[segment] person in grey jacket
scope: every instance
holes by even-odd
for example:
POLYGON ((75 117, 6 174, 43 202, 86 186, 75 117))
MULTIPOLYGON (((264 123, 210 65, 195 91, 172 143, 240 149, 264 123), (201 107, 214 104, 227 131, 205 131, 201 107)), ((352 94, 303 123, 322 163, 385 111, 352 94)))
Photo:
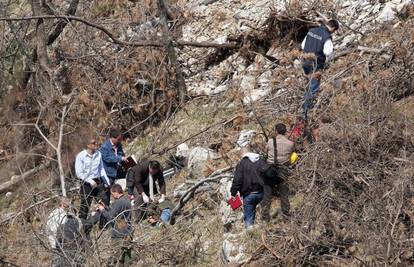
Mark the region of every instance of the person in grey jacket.
POLYGON ((131 243, 133 231, 131 224, 131 202, 124 194, 122 188, 118 183, 111 186, 111 194, 115 201, 110 208, 106 207, 104 203, 99 203, 97 208, 99 211, 97 215, 103 217, 107 221, 107 225, 112 225, 112 256, 110 261, 110 265, 123 266, 129 266, 131 262, 131 243))

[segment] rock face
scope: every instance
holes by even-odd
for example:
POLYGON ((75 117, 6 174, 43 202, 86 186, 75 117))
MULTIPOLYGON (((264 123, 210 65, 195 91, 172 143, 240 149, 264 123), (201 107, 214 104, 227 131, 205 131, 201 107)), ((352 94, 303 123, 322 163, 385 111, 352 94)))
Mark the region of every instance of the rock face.
POLYGON ((206 161, 210 159, 214 159, 218 157, 217 153, 210 149, 208 149, 201 147, 194 147, 189 151, 188 162, 188 168, 192 176, 198 178, 203 176, 203 171, 206 161))
POLYGON ((176 156, 180 156, 186 158, 188 158, 190 149, 189 148, 187 144, 185 143, 178 145, 176 151, 176 156))
POLYGON ((253 130, 242 130, 239 135, 237 142, 237 146, 239 147, 243 147, 247 145, 251 141, 252 137, 257 133, 253 130))
POLYGON ((244 253, 244 248, 242 240, 243 234, 243 214, 241 208, 235 211, 233 211, 226 201, 230 196, 230 190, 233 178, 233 177, 222 179, 220 183, 220 192, 223 196, 222 200, 220 204, 220 209, 221 219, 225 228, 224 241, 223 239, 222 247, 220 253, 220 257, 223 264, 233 263, 238 264, 242 263, 245 260, 246 256, 244 253))
MULTIPOLYGON (((189 69, 186 80, 189 93, 196 95, 214 95, 219 94, 231 88, 238 88, 242 91, 244 96, 243 100, 245 104, 259 100, 269 95, 274 87, 272 83, 274 70, 273 62, 258 54, 252 63, 246 65, 239 52, 230 55, 216 65, 204 66, 197 64, 201 58, 206 58, 206 54, 214 53, 214 49, 193 51, 189 49, 184 49, 185 53, 181 53, 181 61, 186 62, 189 69)), ((277 0, 214 1, 200 0, 195 2, 188 3, 186 9, 195 19, 187 23, 183 28, 183 39, 201 42, 208 41, 222 43, 228 41, 230 36, 238 36, 249 33, 262 28, 272 9, 280 11, 284 10, 287 1, 277 0)), ((360 40, 365 33, 379 26, 378 23, 385 23, 396 19, 399 12, 407 5, 413 4, 413 0, 393 0, 383 3, 379 1, 357 0, 338 1, 338 18, 348 26, 341 25, 340 34, 333 39, 336 51, 346 48, 360 40)), ((283 54, 278 46, 272 46, 267 53, 278 60, 283 54)), ((292 49, 299 48, 300 44, 293 44, 292 49)), ((287 64, 287 68, 294 67, 287 64)))
POLYGON ((222 247, 221 256, 222 262, 225 264, 236 264, 238 265, 242 263, 246 260, 246 254, 244 253, 245 247, 241 244, 243 244, 242 237, 243 233, 235 234, 228 233, 224 235, 224 239, 222 247))
POLYGON ((222 224, 229 228, 236 226, 236 228, 240 228, 241 226, 242 217, 243 217, 241 210, 233 211, 231 208, 227 202, 227 199, 231 198, 230 197, 230 190, 233 178, 233 177, 229 178, 225 178, 221 179, 220 184, 220 192, 222 196, 222 201, 221 201, 219 210, 221 215, 222 224))

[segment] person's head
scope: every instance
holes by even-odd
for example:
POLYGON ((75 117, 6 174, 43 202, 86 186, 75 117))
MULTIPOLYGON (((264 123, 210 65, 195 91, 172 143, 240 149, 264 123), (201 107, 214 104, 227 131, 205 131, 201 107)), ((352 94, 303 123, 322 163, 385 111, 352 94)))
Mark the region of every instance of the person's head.
POLYGON ((285 124, 281 123, 279 123, 275 125, 275 133, 279 135, 285 135, 287 131, 285 124))
POLYGON ((119 144, 122 140, 123 136, 120 130, 115 128, 114 128, 109 131, 109 137, 112 143, 115 145, 119 144))
POLYGON ((154 175, 160 172, 161 170, 161 166, 159 162, 155 160, 151 160, 149 163, 149 173, 152 175, 154 175))
POLYGON ((117 184, 113 184, 111 187, 111 192, 112 198, 113 196, 116 200, 117 199, 123 196, 123 191, 121 185, 117 184))
POLYGON ((331 19, 331 21, 330 19, 326 25, 328 29, 331 33, 335 33, 339 28, 339 22, 337 20, 333 19, 331 19))
POLYGON ((92 153, 92 154, 96 152, 98 148, 98 143, 96 139, 90 139, 87 145, 87 150, 92 153))
POLYGON ((71 203, 69 198, 65 197, 61 197, 59 200, 59 207, 65 209, 65 210, 69 208, 71 203))

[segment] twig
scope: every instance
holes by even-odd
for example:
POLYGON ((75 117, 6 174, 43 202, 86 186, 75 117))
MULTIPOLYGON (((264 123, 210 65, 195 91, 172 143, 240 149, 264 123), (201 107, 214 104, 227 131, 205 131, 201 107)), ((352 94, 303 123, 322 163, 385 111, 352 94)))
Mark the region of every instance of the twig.
MULTIPOLYGON (((33 208, 43 204, 59 197, 61 196, 59 195, 54 195, 54 196, 47 198, 33 204, 17 213, 16 213, 13 215, 9 216, 1 221, 0 220, 0 225, 4 224, 11 220, 13 220, 25 213, 27 211, 33 208)), ((69 188, 68 192, 79 190, 79 187, 75 187, 70 189, 69 188)))
POLYGON ((0 187, 0 193, 2 193, 6 191, 11 189, 14 186, 18 184, 29 176, 41 170, 45 169, 48 165, 49 164, 42 164, 38 166, 25 172, 19 176, 15 177, 14 177, 8 181, 1 184, 0 187))
POLYGON ((174 144, 168 147, 161 149, 157 151, 153 151, 152 154, 153 155, 161 155, 169 151, 170 150, 175 148, 181 144, 182 144, 196 137, 201 134, 218 125, 226 124, 232 121, 238 117, 239 116, 235 116, 230 119, 224 119, 216 123, 212 124, 208 126, 202 130, 194 134, 189 137, 174 144))

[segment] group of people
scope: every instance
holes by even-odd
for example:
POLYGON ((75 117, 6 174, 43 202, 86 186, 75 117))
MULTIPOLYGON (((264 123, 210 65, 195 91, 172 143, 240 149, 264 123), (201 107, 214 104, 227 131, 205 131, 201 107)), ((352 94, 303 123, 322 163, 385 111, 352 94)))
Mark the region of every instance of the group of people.
POLYGON ((79 249, 87 243, 94 225, 98 225, 101 230, 112 227, 111 239, 113 252, 108 265, 128 266, 131 260, 131 243, 134 229, 131 223, 133 216, 137 224, 141 224, 146 218, 151 226, 169 223, 173 203, 166 198, 166 188, 161 164, 155 160, 144 161, 127 170, 124 167, 123 162, 129 162, 123 150, 122 143, 123 134, 117 129, 110 129, 109 136, 99 149, 97 139, 92 139, 87 142, 86 148, 76 156, 75 165, 76 176, 80 184, 80 203, 78 215, 69 209, 71 202, 68 198, 62 198, 58 208, 50 213, 47 224, 50 246, 56 251, 53 266, 64 266, 81 265, 79 249), (128 195, 124 194, 123 187, 115 181, 122 178, 127 178, 128 195), (90 213, 90 209, 94 199, 96 204, 94 212, 90 213))
POLYGON ((241 150, 241 159, 236 167, 235 176, 231 188, 231 195, 233 202, 239 193, 243 200, 244 222, 246 227, 249 228, 253 226, 256 216, 256 208, 260 203, 261 209, 262 220, 266 222, 270 220, 270 212, 272 200, 275 196, 279 196, 281 203, 281 212, 286 219, 290 214, 288 178, 291 174, 292 165, 291 156, 295 151, 295 143, 303 136, 308 120, 308 112, 314 107, 319 90, 322 73, 326 66, 326 61, 333 57, 333 51, 332 34, 338 30, 339 24, 337 20, 332 19, 322 26, 310 29, 303 41, 301 47, 304 53, 303 60, 303 70, 308 79, 309 87, 306 91, 302 107, 303 111, 302 116, 298 118, 288 139, 286 135, 287 130, 285 125, 281 123, 275 125, 274 134, 275 137, 268 141, 265 155, 260 155, 260 148, 251 144, 248 145, 241 150))
MULTIPOLYGON (((77 263, 79 255, 78 251, 82 233, 87 241, 93 226, 98 224, 100 230, 112 226, 113 256, 110 264, 128 265, 131 259, 131 242, 134 229, 131 222, 133 216, 138 226, 147 217, 149 223, 155 225, 169 222, 173 203, 166 198, 166 187, 161 164, 155 160, 144 161, 127 170, 123 168, 123 162, 129 161, 123 150, 122 143, 123 135, 119 129, 111 129, 107 140, 99 147, 96 139, 89 140, 85 149, 76 156, 75 167, 76 175, 80 183, 80 204, 78 216, 73 212, 67 212, 71 202, 68 198, 62 198, 58 207, 49 216, 47 225, 49 232, 49 243, 59 256, 54 259, 54 266, 69 266, 77 263), (124 190, 115 180, 126 177, 128 195, 124 195, 124 190), (90 214, 90 209, 93 199, 96 203, 95 212, 90 214)), ((327 24, 310 30, 302 43, 302 49, 306 54, 303 60, 303 69, 309 80, 309 88, 305 95, 303 106, 303 114, 292 131, 291 140, 286 136, 287 130, 285 125, 280 123, 275 126, 274 138, 269 139, 264 160, 255 145, 249 145, 241 149, 241 159, 235 170, 235 175, 230 192, 233 199, 239 194, 243 199, 244 220, 246 227, 250 227, 255 223, 257 205, 261 204, 262 221, 269 222, 272 199, 277 195, 281 201, 281 210, 284 217, 289 217, 290 212, 288 178, 291 171, 291 156, 295 149, 295 141, 301 136, 301 127, 306 124, 309 110, 313 108, 320 84, 321 72, 325 67, 326 59, 333 55, 332 35, 339 27, 337 20, 330 20, 327 24)))
POLYGON ((241 149, 241 160, 237 165, 235 170, 234 177, 230 191, 232 198, 236 198, 238 194, 243 198, 243 203, 244 221, 246 228, 252 227, 255 221, 256 215, 256 207, 261 203, 261 213, 263 222, 269 222, 271 218, 270 211, 273 198, 277 196, 281 199, 281 209, 283 216, 287 218, 290 214, 289 191, 287 180, 290 174, 291 163, 295 163, 291 159, 292 154, 295 150, 295 144, 286 137, 287 129, 284 124, 280 123, 275 126, 275 137, 268 141, 266 148, 267 159, 265 161, 260 152, 260 147, 251 143, 241 149), (272 168, 276 169, 272 173, 268 170, 272 168))

